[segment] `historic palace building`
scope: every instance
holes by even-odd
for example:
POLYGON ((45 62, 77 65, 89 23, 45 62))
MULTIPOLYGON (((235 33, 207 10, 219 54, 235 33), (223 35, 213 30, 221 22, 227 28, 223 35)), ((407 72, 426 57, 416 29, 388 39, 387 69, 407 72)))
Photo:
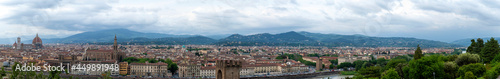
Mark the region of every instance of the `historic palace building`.
POLYGON ((90 49, 85 51, 85 55, 83 60, 86 61, 114 61, 118 62, 122 61, 125 57, 125 53, 124 52, 120 52, 118 49, 117 40, 116 35, 115 35, 113 47, 113 50, 94 50, 90 49))
POLYGON ((161 62, 155 63, 149 63, 145 62, 147 63, 132 63, 129 65, 131 70, 130 71, 130 75, 138 76, 142 77, 146 77, 150 76, 155 77, 167 77, 171 76, 171 74, 168 70, 168 64, 166 63, 161 62))

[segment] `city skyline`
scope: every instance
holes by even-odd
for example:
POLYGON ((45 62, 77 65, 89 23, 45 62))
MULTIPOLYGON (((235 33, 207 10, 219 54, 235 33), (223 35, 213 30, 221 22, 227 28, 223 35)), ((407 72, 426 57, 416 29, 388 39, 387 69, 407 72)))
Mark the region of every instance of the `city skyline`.
POLYGON ((498 41, 500 37, 500 0, 0 0, 0 79, 71 79, 75 78, 92 79, 162 78, 175 79, 320 79, 473 79, 495 79, 500 77, 500 45, 498 41))
POLYGON ((142 1, 138 2, 125 0, 89 1, 69 1, 65 0, 43 1, 22 1, 16 0, 10 1, 9 0, 0 2, 1 13, 0 27, 5 29, 0 30, 0 38, 15 38, 21 36, 30 36, 34 37, 36 33, 45 38, 62 38, 83 32, 123 28, 139 32, 184 35, 216 35, 239 34, 248 35, 262 33, 269 33, 273 34, 291 31, 304 31, 316 33, 352 35, 357 34, 369 36, 384 37, 410 37, 448 42, 456 40, 468 38, 489 37, 498 37, 499 33, 500 25, 496 22, 500 21, 500 16, 494 14, 500 10, 494 7, 499 7, 498 2, 478 1, 412 1, 406 0, 384 1, 313 1, 291 0, 264 1, 216 0, 204 0, 200 1, 194 0, 162 1, 142 1))

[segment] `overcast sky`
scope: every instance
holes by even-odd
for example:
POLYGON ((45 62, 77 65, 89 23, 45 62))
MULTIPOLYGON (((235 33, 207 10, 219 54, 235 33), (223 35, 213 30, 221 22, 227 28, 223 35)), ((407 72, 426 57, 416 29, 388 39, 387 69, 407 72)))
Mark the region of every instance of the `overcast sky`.
POLYGON ((352 35, 353 34, 360 34, 369 36, 392 37, 411 37, 448 42, 459 39, 478 37, 496 37, 500 36, 500 2, 495 0, 0 0, 0 38, 13 38, 19 36, 34 36, 37 32, 44 38, 60 38, 79 33, 90 31, 109 29, 124 28, 135 31, 155 33, 178 34, 206 35, 233 34, 237 33, 246 35, 250 34, 265 33, 278 33, 292 31, 305 31, 317 33, 328 33, 352 35))

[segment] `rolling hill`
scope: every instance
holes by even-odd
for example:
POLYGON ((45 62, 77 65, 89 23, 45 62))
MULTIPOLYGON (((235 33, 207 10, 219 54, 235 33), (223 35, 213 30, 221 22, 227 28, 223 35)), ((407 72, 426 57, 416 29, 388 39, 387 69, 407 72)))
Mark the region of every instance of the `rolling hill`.
POLYGON ((374 37, 359 35, 348 35, 328 34, 313 33, 307 32, 298 32, 303 35, 314 39, 322 43, 326 46, 345 46, 366 47, 415 47, 420 44, 421 47, 462 47, 461 45, 445 43, 445 42, 436 41, 421 39, 414 38, 398 37, 374 37))
MULTIPOLYGON (((292 31, 283 33, 275 34, 264 33, 251 35, 246 35, 234 34, 224 38, 217 40, 212 37, 208 37, 197 35, 177 35, 154 33, 145 33, 132 31, 125 29, 110 29, 112 30, 91 31, 73 35, 65 38, 43 39, 45 43, 85 43, 108 44, 113 42, 114 35, 116 34, 119 40, 118 41, 123 44, 137 44, 141 45, 154 44, 165 44, 169 45, 190 44, 218 45, 225 46, 300 46, 298 45, 307 46, 322 46, 337 47, 341 46, 364 47, 414 47, 420 44, 421 47, 463 47, 466 45, 453 44, 437 41, 413 38, 401 37, 374 37, 359 35, 347 35, 331 34, 327 34, 304 32, 296 32, 292 31)), ((225 35, 219 35, 222 36, 227 36, 225 35)))
POLYGON ((116 34, 118 39, 123 39, 142 38, 155 38, 174 37, 191 37, 195 35, 173 35, 169 34, 151 33, 145 33, 133 31, 126 29, 111 29, 109 30, 91 31, 77 34, 64 38, 44 39, 44 43, 87 43, 106 42, 112 42, 115 34, 116 34))
POLYGON ((273 34, 266 33, 251 35, 245 36, 237 34, 234 34, 226 38, 218 40, 220 41, 214 44, 217 44, 215 45, 234 46, 260 46, 264 45, 269 46, 291 46, 300 45, 317 46, 320 44, 319 43, 310 38, 293 31, 289 32, 283 33, 273 35, 273 34))

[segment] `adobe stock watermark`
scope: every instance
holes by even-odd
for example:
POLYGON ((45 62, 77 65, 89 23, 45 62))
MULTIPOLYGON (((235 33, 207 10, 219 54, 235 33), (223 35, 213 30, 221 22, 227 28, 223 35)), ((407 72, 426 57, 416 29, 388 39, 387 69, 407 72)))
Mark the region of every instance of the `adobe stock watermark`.
POLYGON ((43 26, 47 24, 50 19, 49 17, 50 17, 47 12, 43 11, 39 13, 28 18, 27 21, 31 24, 29 25, 36 26, 43 26))
POLYGON ((38 66, 37 66, 32 63, 27 65, 25 62, 24 64, 20 65, 18 65, 16 66, 14 71, 61 71, 65 71, 65 66, 61 65, 63 64, 61 62, 59 66, 53 66, 45 64, 42 66, 38 66), (43 66, 44 70, 42 70, 42 68, 43 66))
POLYGON ((25 64, 20 64, 15 67, 15 71, 45 71, 43 72, 52 71, 60 71, 64 72, 77 71, 119 71, 119 65, 117 64, 76 64, 70 65, 69 63, 65 65, 62 64, 64 63, 59 63, 59 65, 53 66, 49 64, 45 64, 42 66, 37 66, 32 63, 30 64, 23 63, 25 64), (65 67, 67 66, 72 66, 70 67, 65 67), (71 71, 68 71, 69 70, 71 71))
POLYGON ((24 20, 24 25, 26 25, 26 27, 22 27, 18 29, 21 29, 18 31, 18 35, 21 36, 24 34, 22 33, 27 34, 35 34, 35 32, 39 32, 37 31, 39 30, 34 28, 40 26, 44 26, 48 25, 48 23, 50 19, 50 17, 48 13, 44 11, 39 11, 41 12, 38 12, 34 15, 29 15, 22 17, 23 22, 24 20))

